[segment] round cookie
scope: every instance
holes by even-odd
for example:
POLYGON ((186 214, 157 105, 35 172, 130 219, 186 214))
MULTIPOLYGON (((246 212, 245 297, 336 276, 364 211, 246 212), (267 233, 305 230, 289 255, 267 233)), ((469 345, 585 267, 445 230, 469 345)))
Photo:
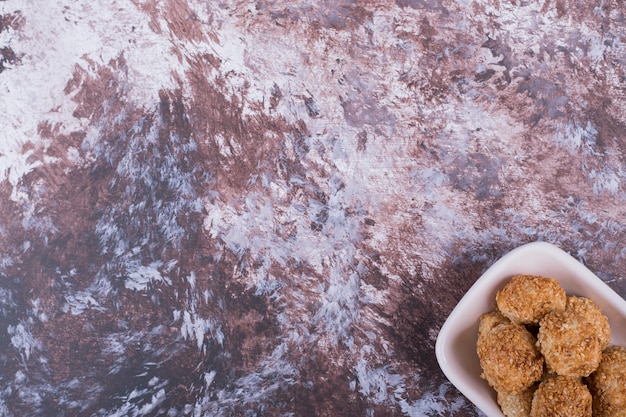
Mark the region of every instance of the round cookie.
POLYGON ((537 338, 541 353, 544 357, 549 372, 574 377, 585 377, 595 370, 600 362, 603 349, 607 346, 610 338, 610 330, 607 319, 600 311, 593 301, 587 298, 571 296, 568 300, 565 310, 554 310, 545 315, 540 322, 537 338))
POLYGON ((531 406, 530 417, 592 417, 592 397, 590 392, 586 385, 578 378, 558 375, 542 381, 534 394, 531 406))
POLYGON ((536 389, 535 384, 520 394, 512 394, 501 392, 497 392, 497 402, 501 409, 505 417, 528 417, 530 413, 533 396, 536 389))
POLYGON ((512 321, 519 324, 537 324, 545 314, 553 310, 561 310, 565 308, 567 296, 565 291, 555 279, 541 276, 531 275, 516 275, 497 293, 496 298, 497 307, 504 315, 512 321))
POLYGON ((571 311, 553 311, 545 316, 541 321, 537 338, 541 353, 545 360, 549 372, 567 376, 578 377, 587 376, 596 369, 600 361, 602 352, 602 346, 599 339, 592 326, 589 326, 571 311))
POLYGON ((482 333, 478 338, 477 347, 477 352, 483 372, 481 376, 498 392, 514 394, 520 394, 542 377, 544 361, 536 346, 536 339, 524 326, 513 323, 506 323, 497 325, 487 332, 482 333))
POLYGON ((595 372, 590 375, 587 382, 593 397, 593 413, 594 417, 622 417, 626 416, 626 348, 619 346, 611 346, 604 351, 599 365, 595 372))

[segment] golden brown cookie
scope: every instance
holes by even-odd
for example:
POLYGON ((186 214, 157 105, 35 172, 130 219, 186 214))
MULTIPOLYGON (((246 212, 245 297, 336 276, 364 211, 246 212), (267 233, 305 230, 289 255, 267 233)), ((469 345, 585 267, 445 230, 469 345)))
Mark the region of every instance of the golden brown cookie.
POLYGON ((482 333, 478 338, 477 351, 483 373, 481 375, 496 391, 511 394, 520 394, 542 377, 544 361, 536 346, 536 339, 524 326, 512 323, 498 324, 487 332, 482 333))
POLYGON ((537 324, 545 314, 555 309, 560 310, 564 309, 566 304, 566 291, 560 286, 559 282, 551 278, 533 275, 517 275, 512 277, 505 287, 497 293, 496 298, 497 307, 504 315, 512 321, 519 324, 537 324))
POLYGON ((591 374, 588 380, 588 385, 593 397, 593 417, 626 417, 626 348, 619 346, 611 346, 604 351, 599 365, 595 372, 591 374))
POLYGON ((539 346, 549 372, 567 376, 580 377, 587 376, 596 369, 600 361, 603 348, 606 347, 607 336, 611 334, 608 328, 608 322, 601 312, 585 299, 578 297, 570 297, 565 310, 554 310, 544 316, 540 323, 537 337, 539 346), (590 320, 598 320, 597 323, 590 320))
POLYGON ((592 417, 592 397, 587 387, 580 378, 564 376, 555 376, 542 381, 534 394, 531 407, 530 417, 592 417))
POLYGON ((536 389, 535 384, 520 394, 511 394, 500 392, 497 393, 497 401, 505 417, 529 417, 533 395, 536 389))

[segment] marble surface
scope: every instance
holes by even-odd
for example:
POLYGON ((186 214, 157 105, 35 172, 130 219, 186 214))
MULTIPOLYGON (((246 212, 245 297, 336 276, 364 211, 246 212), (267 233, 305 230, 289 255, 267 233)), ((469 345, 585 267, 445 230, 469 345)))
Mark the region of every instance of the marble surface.
POLYGON ((283 1, 115 0, 106 3, 81 0, 2 0, 0 14, 0 416, 477 416, 481 414, 445 379, 435 360, 434 343, 445 317, 484 270, 514 247, 536 240, 552 242, 582 261, 621 295, 626 295, 626 164, 626 5, 620 0, 512 0, 283 1))

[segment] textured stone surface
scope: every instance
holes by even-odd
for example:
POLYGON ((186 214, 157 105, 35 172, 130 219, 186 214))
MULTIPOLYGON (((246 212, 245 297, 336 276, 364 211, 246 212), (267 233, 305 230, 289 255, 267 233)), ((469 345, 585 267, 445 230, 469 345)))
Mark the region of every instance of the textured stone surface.
POLYGON ((435 415, 476 416, 480 413, 447 382, 434 359, 434 343, 441 325, 460 297, 490 264, 515 246, 537 240, 551 241, 581 260, 621 295, 626 295, 625 237, 626 7, 622 1, 463 1, 433 0, 289 2, 275 1, 122 0, 109 2, 7 0, 0 3, 0 416, 412 416, 435 415))

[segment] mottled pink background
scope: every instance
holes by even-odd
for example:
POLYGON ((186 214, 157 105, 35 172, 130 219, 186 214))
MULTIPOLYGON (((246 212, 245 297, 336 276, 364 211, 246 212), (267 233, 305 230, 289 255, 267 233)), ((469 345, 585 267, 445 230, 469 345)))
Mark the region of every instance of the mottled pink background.
POLYGON ((434 356, 434 342, 447 314, 484 270, 512 248, 537 239, 554 243, 578 258, 619 293, 625 296, 626 178, 626 6, 622 0, 496 1, 491 0, 285 1, 116 0, 112 2, 0 0, 0 416, 479 416, 478 412, 443 376, 434 356))

